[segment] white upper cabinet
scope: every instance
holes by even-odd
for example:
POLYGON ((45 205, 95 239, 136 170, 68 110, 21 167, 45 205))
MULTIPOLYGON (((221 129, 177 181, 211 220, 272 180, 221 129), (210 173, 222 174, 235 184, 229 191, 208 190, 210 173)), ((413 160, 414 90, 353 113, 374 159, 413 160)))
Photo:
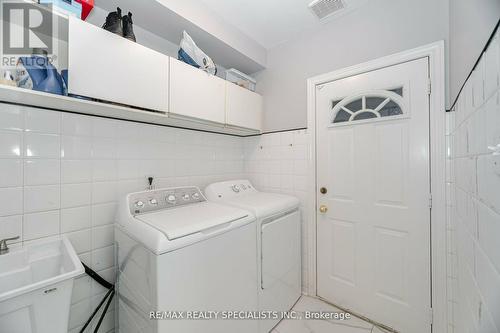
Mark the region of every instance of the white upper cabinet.
POLYGON ((262 128, 262 96, 247 89, 240 87, 233 83, 227 81, 226 96, 226 119, 227 125, 236 126, 256 130, 260 132, 262 128))
POLYGON ((57 96, 10 87, 0 87, 0 94, 6 101, 30 103, 34 106, 56 106, 62 110, 81 113, 140 121, 240 135, 248 135, 261 132, 263 115, 262 96, 189 65, 76 18, 70 17, 69 22, 68 47, 68 93, 96 99, 98 101, 90 101, 63 96, 57 96))
POLYGON ((214 76, 194 67, 172 58, 170 58, 170 114, 224 124, 225 120, 225 80, 214 76))
POLYGON ((69 64, 68 68, 69 86, 69 93, 142 108, 168 112, 169 57, 100 28, 75 18, 70 18, 69 25, 69 64))

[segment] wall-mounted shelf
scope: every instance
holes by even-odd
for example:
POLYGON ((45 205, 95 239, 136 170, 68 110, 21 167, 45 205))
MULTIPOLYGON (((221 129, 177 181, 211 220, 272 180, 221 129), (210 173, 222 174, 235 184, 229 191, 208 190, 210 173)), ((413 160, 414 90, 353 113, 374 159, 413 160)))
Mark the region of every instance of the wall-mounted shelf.
POLYGON ((39 108, 96 116, 154 124, 206 131, 241 136, 248 136, 258 134, 259 131, 220 124, 201 121, 195 121, 195 119, 175 117, 169 117, 168 113, 164 112, 143 110, 131 107, 87 100, 24 89, 16 87, 6 86, 0 86, 0 103, 9 103, 39 108))

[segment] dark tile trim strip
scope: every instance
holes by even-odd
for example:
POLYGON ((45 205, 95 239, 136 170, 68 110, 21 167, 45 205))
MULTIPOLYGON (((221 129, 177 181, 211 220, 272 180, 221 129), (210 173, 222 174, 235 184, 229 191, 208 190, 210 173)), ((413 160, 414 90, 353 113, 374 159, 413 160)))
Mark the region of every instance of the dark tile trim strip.
POLYGON ((264 132, 260 134, 255 134, 247 136, 245 137, 252 137, 259 136, 267 134, 272 134, 286 132, 294 131, 303 130, 307 129, 307 127, 300 127, 302 128, 298 128, 288 129, 280 130, 264 132))
POLYGON ((453 111, 454 108, 463 90, 465 85, 470 78, 473 72, 477 67, 482 57, 488 48, 492 41, 496 33, 499 29, 500 25, 500 19, 499 19, 495 27, 486 44, 480 54, 473 67, 462 85, 457 95, 450 108, 447 112, 453 111))
POLYGON ((20 103, 16 103, 0 100, 0 103, 35 108, 47 110, 54 111, 83 115, 91 117, 95 117, 107 119, 111 119, 130 122, 146 124, 165 127, 180 129, 199 132, 223 135, 235 137, 240 137, 245 138, 243 137, 255 136, 253 135, 241 135, 226 133, 222 133, 214 131, 197 129, 188 128, 179 126, 175 126, 162 124, 147 122, 132 120, 120 118, 97 115, 90 115, 85 113, 70 111, 54 108, 42 107, 34 105, 20 103))

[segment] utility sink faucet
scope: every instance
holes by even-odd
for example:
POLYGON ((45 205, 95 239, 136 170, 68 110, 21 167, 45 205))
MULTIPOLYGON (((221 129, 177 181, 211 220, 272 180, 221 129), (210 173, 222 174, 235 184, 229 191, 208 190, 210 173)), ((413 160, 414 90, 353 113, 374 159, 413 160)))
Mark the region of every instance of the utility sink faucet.
POLYGON ((19 236, 15 236, 17 237, 8 238, 0 240, 0 255, 3 255, 8 253, 9 251, 8 244, 7 246, 7 241, 12 241, 17 240, 21 237, 19 236))

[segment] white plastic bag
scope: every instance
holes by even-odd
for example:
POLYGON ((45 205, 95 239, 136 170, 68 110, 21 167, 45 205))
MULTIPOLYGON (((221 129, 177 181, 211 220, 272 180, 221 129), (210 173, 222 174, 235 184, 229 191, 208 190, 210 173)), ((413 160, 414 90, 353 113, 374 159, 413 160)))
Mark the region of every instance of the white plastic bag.
POLYGON ((185 30, 183 33, 183 37, 180 44, 180 49, 178 53, 178 59, 193 66, 204 70, 213 75, 217 74, 217 68, 213 60, 200 49, 188 33, 185 30))

